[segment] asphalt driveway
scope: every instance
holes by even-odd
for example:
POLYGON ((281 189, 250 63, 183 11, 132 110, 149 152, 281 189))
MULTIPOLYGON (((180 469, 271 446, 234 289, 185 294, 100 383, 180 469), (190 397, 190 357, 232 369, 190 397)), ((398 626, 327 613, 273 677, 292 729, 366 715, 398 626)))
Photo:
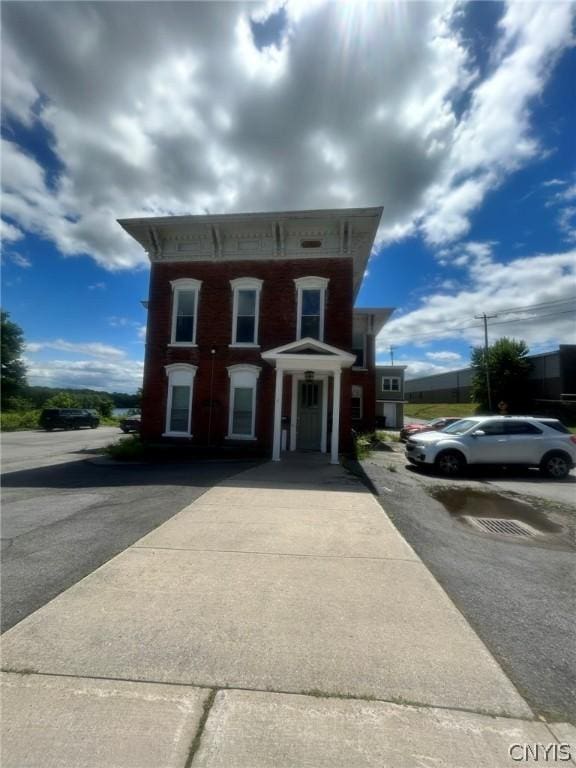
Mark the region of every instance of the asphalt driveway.
MULTIPOLYGON (((82 454, 75 450, 87 435, 96 436, 99 430, 70 433, 52 433, 49 438, 62 434, 68 443, 69 453, 67 463, 59 463, 62 455, 56 451, 50 455, 39 453, 27 461, 41 466, 3 474, 1 545, 2 549, 1 566, 2 596, 1 629, 5 631, 181 510, 218 482, 252 465, 245 462, 201 462, 155 466, 149 465, 96 465, 82 460, 82 454), (53 466, 42 465, 55 459, 53 466)), ((4 449, 8 467, 13 457, 6 456, 6 444, 4 449)))
MULTIPOLYGON (((361 463, 388 514, 494 654, 534 711, 548 718, 574 720, 576 716, 576 646, 574 642, 574 617, 576 613, 576 507, 546 496, 546 482, 529 477, 477 473, 472 477, 449 481, 417 470, 407 465, 401 445, 391 444, 392 450, 376 452, 361 463), (512 506, 514 517, 548 530, 545 536, 532 540, 482 534, 457 515, 458 505, 467 504, 472 498, 480 515, 507 517, 512 506)), ((561 487, 572 500, 574 484, 569 480, 561 487)))

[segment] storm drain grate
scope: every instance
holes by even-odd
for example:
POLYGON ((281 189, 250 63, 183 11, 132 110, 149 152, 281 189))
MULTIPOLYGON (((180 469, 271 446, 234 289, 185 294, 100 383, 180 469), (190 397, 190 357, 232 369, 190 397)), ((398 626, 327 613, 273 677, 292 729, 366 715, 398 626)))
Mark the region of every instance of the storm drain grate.
POLYGON ((538 534, 533 528, 519 521, 508 519, 486 518, 475 518, 466 516, 468 522, 477 528, 485 532, 502 535, 510 536, 533 537, 538 534))

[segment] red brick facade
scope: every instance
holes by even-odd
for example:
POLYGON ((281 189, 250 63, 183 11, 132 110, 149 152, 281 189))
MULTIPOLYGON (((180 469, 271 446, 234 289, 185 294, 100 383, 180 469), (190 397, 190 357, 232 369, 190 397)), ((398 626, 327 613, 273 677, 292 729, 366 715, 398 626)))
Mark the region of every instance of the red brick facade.
MULTIPOLYGON (((198 445, 223 445, 228 431, 229 397, 228 366, 243 363, 259 366, 261 370, 257 385, 256 412, 256 447, 269 454, 272 447, 275 369, 261 358, 261 353, 296 340, 297 312, 297 295, 294 279, 308 276, 329 278, 325 304, 324 342, 349 352, 352 344, 353 279, 352 258, 310 258, 289 260, 259 260, 211 262, 181 262, 153 263, 151 267, 143 401, 143 435, 145 439, 158 440, 165 431, 168 380, 164 366, 174 363, 187 363, 197 366, 193 389, 192 418, 192 442, 198 445), (233 296, 230 280, 244 277, 257 278, 263 281, 260 298, 258 342, 261 348, 232 348, 233 296), (192 278, 202 282, 198 302, 196 347, 171 347, 172 281, 181 278, 192 278)), ((364 416, 361 428, 373 428, 375 404, 373 356, 373 343, 367 371, 343 370, 340 424, 340 450, 350 449, 351 422, 350 401, 352 382, 364 387, 364 416)), ((283 416, 290 417, 291 377, 287 375, 284 389, 283 416)))

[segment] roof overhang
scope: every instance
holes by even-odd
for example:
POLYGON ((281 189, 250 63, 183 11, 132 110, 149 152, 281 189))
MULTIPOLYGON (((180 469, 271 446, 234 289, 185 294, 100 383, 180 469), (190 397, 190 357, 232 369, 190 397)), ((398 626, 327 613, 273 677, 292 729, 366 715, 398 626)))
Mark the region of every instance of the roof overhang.
POLYGON ((384 307, 380 308, 353 308, 353 318, 360 317, 366 318, 367 328, 367 332, 375 336, 378 335, 384 326, 388 321, 391 315, 395 311, 395 307, 384 307))
POLYGON ((355 363, 356 356, 340 349, 311 338, 304 338, 294 342, 263 352, 261 358, 282 370, 299 371, 333 371, 351 367, 355 363))
POLYGON ((152 262, 174 262, 293 259, 308 258, 353 258, 354 296, 360 288, 382 213, 382 207, 359 208, 211 215, 155 217, 119 219, 118 223, 146 250, 152 262))

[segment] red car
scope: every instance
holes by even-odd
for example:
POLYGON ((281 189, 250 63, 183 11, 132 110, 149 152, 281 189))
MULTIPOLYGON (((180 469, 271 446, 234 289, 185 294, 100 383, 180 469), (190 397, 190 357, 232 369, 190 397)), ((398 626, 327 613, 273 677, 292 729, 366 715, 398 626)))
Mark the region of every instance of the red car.
POLYGON ((406 441, 411 436, 419 432, 440 431, 451 424, 461 420, 464 417, 440 417, 428 422, 421 424, 407 424, 400 432, 400 441, 406 441))

